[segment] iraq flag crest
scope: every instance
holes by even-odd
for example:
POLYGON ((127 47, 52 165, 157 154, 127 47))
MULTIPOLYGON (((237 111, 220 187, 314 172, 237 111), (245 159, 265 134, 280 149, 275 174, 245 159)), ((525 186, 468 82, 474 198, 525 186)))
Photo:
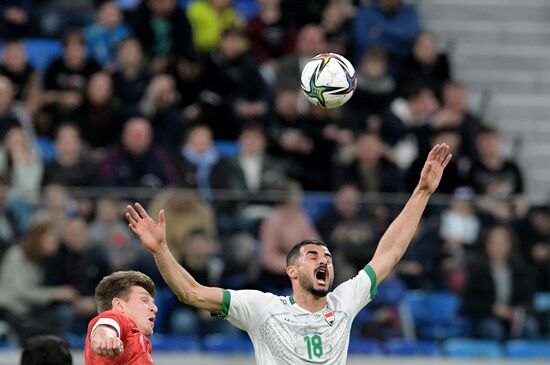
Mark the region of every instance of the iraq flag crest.
POLYGON ((331 326, 333 325, 335 318, 334 313, 330 308, 326 308, 323 314, 323 315, 328 324, 331 326))

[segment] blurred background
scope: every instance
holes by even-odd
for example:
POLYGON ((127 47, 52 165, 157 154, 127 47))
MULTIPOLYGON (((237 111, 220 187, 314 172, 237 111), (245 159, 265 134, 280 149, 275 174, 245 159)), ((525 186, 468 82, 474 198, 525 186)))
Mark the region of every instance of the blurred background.
POLYGON ((350 278, 370 260, 379 239, 415 187, 426 154, 435 143, 448 143, 454 156, 403 260, 379 289, 378 298, 358 314, 351 333, 350 356, 473 357, 524 359, 550 358, 550 172, 549 76, 550 2, 543 0, 164 0, 3 0, 0 4, 0 348, 0 363, 16 357, 23 339, 46 332, 66 338, 80 362, 87 322, 96 314, 93 290, 102 277, 115 270, 136 269, 148 274, 156 281, 158 313, 153 341, 156 363, 169 364, 184 352, 202 364, 207 354, 240 354, 252 364, 252 348, 246 334, 204 313, 182 305, 165 285, 151 257, 130 232, 123 218, 126 204, 139 200, 155 218, 161 208, 166 210, 170 248, 178 260, 203 284, 235 289, 252 288, 287 295, 291 292, 284 269, 287 250, 299 240, 319 238, 327 242, 335 258, 335 285, 350 278), (354 64, 359 82, 353 98, 341 108, 326 111, 309 104, 300 92, 300 72, 307 60, 323 51, 345 55, 354 64))

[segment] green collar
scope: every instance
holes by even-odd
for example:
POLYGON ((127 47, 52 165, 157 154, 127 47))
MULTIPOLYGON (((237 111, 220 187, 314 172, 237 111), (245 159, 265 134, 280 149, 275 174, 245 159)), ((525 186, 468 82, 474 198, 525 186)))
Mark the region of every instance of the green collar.
POLYGON ((289 300, 291 304, 295 304, 296 303, 294 298, 292 294, 289 298, 289 300))

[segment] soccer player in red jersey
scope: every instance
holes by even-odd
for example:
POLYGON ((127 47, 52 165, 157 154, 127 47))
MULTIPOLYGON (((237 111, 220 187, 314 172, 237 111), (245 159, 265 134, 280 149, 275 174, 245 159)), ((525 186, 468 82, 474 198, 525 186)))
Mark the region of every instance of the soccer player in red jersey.
POLYGON ((148 337, 153 334, 155 317, 158 309, 154 303, 155 284, 146 274, 135 271, 118 271, 102 279, 95 289, 95 297, 99 314, 89 322, 85 347, 85 365, 116 365, 120 364, 149 365, 154 364, 151 355, 152 347, 148 337))

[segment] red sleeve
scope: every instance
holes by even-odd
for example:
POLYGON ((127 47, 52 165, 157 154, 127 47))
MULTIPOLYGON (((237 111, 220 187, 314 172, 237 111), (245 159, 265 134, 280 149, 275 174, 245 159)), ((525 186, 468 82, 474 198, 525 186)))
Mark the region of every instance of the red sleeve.
POLYGON ((125 338, 129 324, 129 319, 122 313, 110 310, 112 311, 107 311, 100 314, 90 321, 88 331, 90 336, 94 329, 99 325, 108 325, 116 329, 119 337, 122 341, 125 338))

